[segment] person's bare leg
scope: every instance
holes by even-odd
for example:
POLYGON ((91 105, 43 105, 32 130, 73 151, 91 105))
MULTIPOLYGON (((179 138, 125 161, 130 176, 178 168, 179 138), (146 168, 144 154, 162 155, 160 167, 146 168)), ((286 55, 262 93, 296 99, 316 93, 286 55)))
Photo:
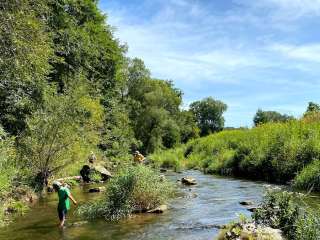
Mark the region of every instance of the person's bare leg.
POLYGON ((62 228, 63 228, 65 221, 65 217, 61 220, 60 221, 59 227, 62 228))

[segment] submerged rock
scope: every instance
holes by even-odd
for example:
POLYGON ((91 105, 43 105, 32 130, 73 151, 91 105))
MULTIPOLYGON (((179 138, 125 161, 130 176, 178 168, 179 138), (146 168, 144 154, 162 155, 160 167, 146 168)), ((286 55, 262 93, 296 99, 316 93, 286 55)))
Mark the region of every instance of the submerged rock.
POLYGON ((186 185, 196 185, 197 183, 195 178, 191 177, 183 177, 181 180, 182 183, 186 185))
POLYGON ((239 204, 245 206, 250 206, 254 205, 254 202, 252 201, 246 200, 248 201, 240 201, 239 204))
POLYGON ((103 187, 98 187, 89 189, 89 193, 102 192, 106 191, 106 187, 102 186, 103 187))
POLYGON ((88 221, 78 221, 80 222, 76 222, 68 224, 68 227, 78 227, 88 223, 88 221))
POLYGON ((156 213, 158 214, 163 213, 168 210, 168 209, 167 205, 161 205, 157 207, 157 208, 149 210, 149 211, 146 212, 148 213, 156 213))

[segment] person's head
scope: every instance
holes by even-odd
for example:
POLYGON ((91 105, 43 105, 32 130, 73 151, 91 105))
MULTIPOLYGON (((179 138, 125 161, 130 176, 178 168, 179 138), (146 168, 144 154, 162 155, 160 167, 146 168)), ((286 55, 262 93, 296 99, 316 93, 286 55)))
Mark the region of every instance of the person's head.
POLYGON ((61 188, 62 184, 58 181, 54 181, 52 185, 55 191, 57 191, 61 188))
POLYGON ((139 151, 135 151, 134 154, 137 155, 141 153, 139 151))

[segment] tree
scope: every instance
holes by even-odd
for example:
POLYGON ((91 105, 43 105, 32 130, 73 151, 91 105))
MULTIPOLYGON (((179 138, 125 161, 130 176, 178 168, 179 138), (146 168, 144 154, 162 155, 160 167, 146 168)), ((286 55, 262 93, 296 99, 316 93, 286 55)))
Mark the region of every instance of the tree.
POLYGON ((5 1, 0 1, 0 94, 0 123, 9 134, 16 135, 22 132, 25 127, 25 120, 37 107, 42 101, 42 97, 43 89, 46 83, 46 77, 50 71, 49 59, 52 57, 51 41, 45 27, 45 6, 44 1, 23 0, 19 1, 13 0, 7 0, 5 1))
POLYGON ((196 119, 193 113, 189 110, 182 110, 179 114, 178 120, 177 123, 179 126, 180 130, 180 134, 181 142, 184 143, 188 142, 191 138, 192 139, 199 137, 200 131, 199 127, 197 125, 196 119))
POLYGON ((200 135, 203 136, 208 135, 208 134, 222 130, 224 126, 224 121, 223 114, 227 109, 227 105, 220 101, 216 100, 214 100, 211 96, 200 101, 193 102, 190 106, 190 110, 194 115, 197 121, 198 126, 200 129, 200 135))
POLYGON ((291 120, 295 119, 293 118, 295 117, 291 116, 274 111, 263 111, 260 109, 259 108, 257 112, 255 115, 253 120, 255 125, 256 126, 270 122, 285 122, 291 120))
POLYGON ((309 102, 308 105, 307 109, 305 113, 306 114, 313 112, 320 112, 320 105, 312 102, 309 102))
POLYGON ((89 97, 86 93, 87 92, 83 85, 72 88, 62 95, 57 94, 54 88, 47 89, 44 98, 45 104, 27 119, 27 129, 19 141, 19 150, 21 158, 26 166, 31 172, 32 176, 38 176, 35 180, 40 189, 46 184, 49 176, 71 163, 78 160, 77 154, 81 151, 81 146, 89 144, 94 147, 98 144, 99 140, 98 128, 102 127, 104 115, 103 110, 98 101, 89 97))
POLYGON ((62 92, 70 80, 73 81, 76 74, 81 72, 94 87, 97 92, 107 96, 114 95, 117 84, 116 74, 122 63, 124 58, 125 46, 120 46, 119 42, 114 38, 112 27, 106 24, 106 17, 98 8, 97 0, 48 0, 49 17, 47 24, 52 37, 54 52, 56 57, 51 62, 53 70, 50 75, 50 81, 58 83, 62 92))

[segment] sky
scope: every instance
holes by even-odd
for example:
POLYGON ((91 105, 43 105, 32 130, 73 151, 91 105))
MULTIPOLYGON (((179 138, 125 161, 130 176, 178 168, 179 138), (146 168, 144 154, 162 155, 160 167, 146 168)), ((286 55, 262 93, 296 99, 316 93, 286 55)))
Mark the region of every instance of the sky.
POLYGON ((154 77, 158 78, 172 80, 176 86, 183 91, 183 107, 187 107, 192 102, 210 96, 227 104, 228 109, 224 116, 226 121, 225 125, 234 127, 245 126, 252 127, 252 120, 257 109, 268 110, 273 110, 300 117, 306 109, 309 101, 320 102, 320 0, 100 0, 99 6, 108 16, 107 23, 115 27, 115 36, 129 47, 128 56, 142 58, 154 77))

